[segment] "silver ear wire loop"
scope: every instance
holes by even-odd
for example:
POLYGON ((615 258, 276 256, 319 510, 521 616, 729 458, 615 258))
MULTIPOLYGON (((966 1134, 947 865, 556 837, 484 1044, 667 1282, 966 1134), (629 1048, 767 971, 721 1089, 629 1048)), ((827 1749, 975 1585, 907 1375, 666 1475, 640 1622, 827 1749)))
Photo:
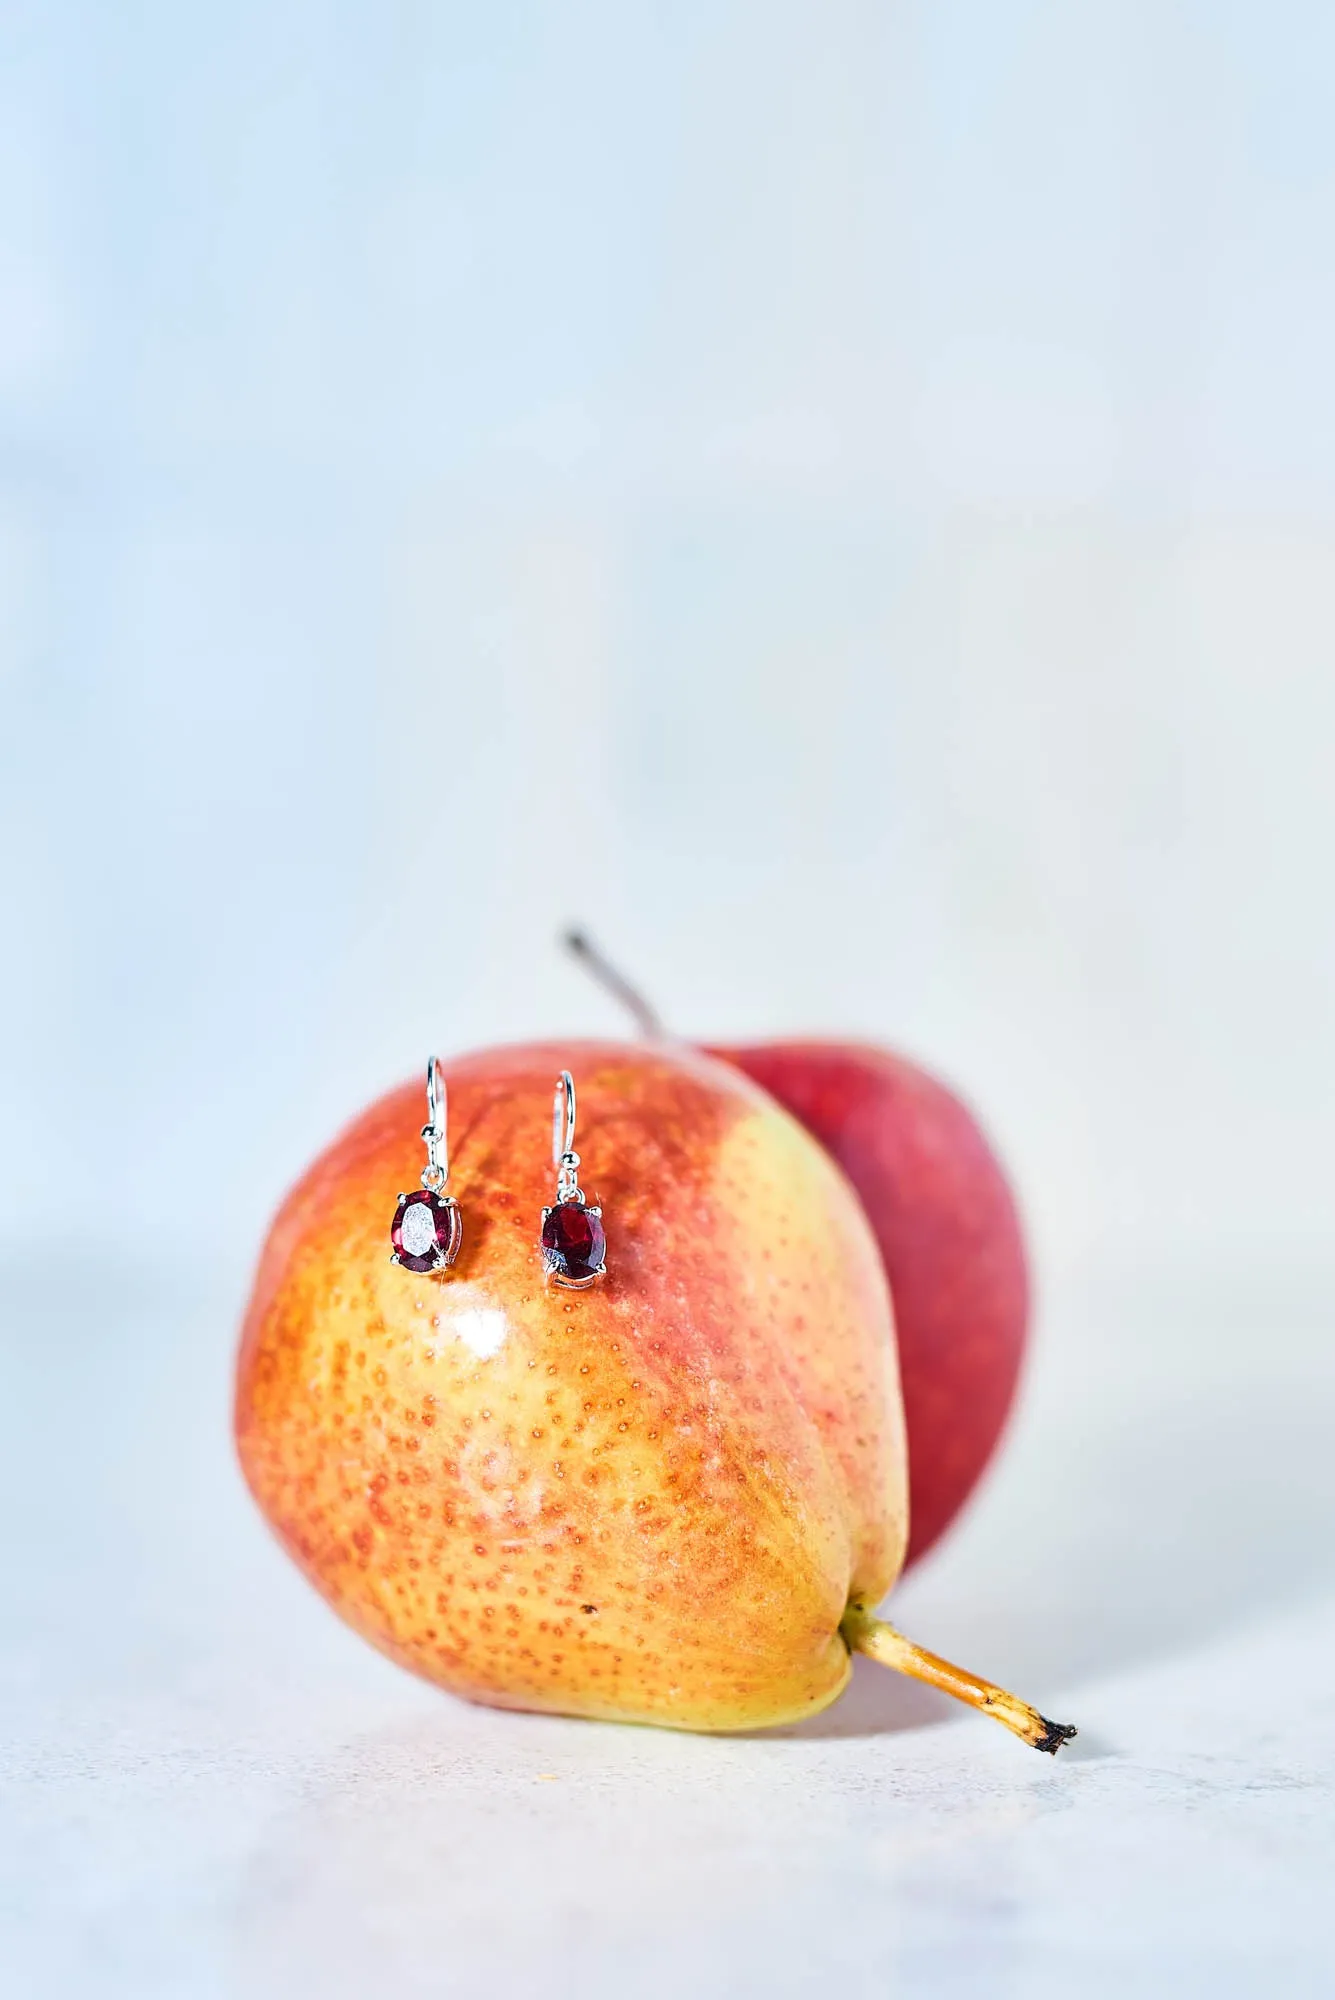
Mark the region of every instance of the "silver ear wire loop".
POLYGON ((576 1122, 576 1095, 572 1074, 564 1069, 558 1077, 553 1104, 553 1164, 558 1167, 557 1203, 583 1203, 583 1195, 578 1183, 579 1154, 574 1150, 576 1122))
POLYGON ((428 1060, 426 1085, 428 1108, 428 1122, 420 1129, 427 1148, 428 1162, 421 1174, 421 1184, 429 1192, 439 1194, 447 1182, 449 1172, 447 1130, 448 1112, 447 1091, 443 1073, 437 1057, 433 1055, 428 1060))

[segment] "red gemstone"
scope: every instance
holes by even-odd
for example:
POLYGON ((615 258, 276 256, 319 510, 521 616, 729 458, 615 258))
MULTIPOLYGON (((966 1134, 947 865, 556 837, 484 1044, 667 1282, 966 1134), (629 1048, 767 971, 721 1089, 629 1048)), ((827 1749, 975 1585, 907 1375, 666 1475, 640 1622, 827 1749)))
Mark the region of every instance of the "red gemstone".
POLYGON ((401 1197, 392 1222, 391 1238, 395 1254, 403 1267, 417 1273, 429 1272, 453 1263, 460 1247, 462 1228, 458 1206, 450 1198, 418 1189, 401 1197))
POLYGON ((601 1273, 604 1264, 606 1243, 604 1229, 598 1212, 579 1203, 560 1203, 545 1212, 541 1238, 544 1263, 549 1273, 560 1281, 573 1285, 585 1284, 601 1273))

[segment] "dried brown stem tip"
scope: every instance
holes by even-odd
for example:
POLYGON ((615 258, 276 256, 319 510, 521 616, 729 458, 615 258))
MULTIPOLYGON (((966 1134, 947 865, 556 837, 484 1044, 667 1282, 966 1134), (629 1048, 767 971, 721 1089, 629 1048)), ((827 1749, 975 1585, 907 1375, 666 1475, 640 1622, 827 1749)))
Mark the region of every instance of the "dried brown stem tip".
POLYGON ((989 1714, 1034 1748, 1055 1755, 1058 1749, 1077 1734, 1076 1727, 1053 1722, 1011 1694, 917 1646, 888 1623, 870 1615, 862 1606, 852 1605, 841 1623, 841 1633, 850 1651, 860 1651, 881 1664, 919 1680, 989 1714))

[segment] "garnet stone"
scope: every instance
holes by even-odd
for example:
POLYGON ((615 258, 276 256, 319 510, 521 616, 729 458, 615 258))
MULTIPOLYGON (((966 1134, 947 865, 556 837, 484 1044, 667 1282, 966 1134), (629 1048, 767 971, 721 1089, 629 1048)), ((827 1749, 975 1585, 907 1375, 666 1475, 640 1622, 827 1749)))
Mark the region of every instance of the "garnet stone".
POLYGON ((606 1244, 600 1209, 570 1201, 544 1210, 541 1240, 543 1260, 548 1272, 558 1284, 573 1288, 587 1286, 603 1273, 606 1244))
POLYGON ((453 1264, 460 1246, 462 1230, 459 1208, 451 1198, 423 1190, 417 1190, 400 1197, 391 1228, 394 1259, 407 1269, 420 1274, 453 1264))

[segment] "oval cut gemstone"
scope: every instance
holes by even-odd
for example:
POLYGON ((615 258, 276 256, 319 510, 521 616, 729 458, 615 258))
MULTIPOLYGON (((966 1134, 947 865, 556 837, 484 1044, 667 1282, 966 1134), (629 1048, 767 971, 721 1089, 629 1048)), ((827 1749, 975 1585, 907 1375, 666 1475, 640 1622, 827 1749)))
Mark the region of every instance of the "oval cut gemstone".
POLYGON ((402 1266, 415 1272, 427 1272, 452 1263, 458 1251, 462 1233, 458 1207, 452 1200, 425 1190, 418 1190, 401 1197, 391 1228, 393 1248, 402 1266))
POLYGON ((606 1243, 604 1229, 598 1212, 579 1203, 562 1203, 546 1211, 541 1238, 544 1265, 553 1276, 570 1284, 587 1283, 600 1273, 604 1264, 606 1243))

